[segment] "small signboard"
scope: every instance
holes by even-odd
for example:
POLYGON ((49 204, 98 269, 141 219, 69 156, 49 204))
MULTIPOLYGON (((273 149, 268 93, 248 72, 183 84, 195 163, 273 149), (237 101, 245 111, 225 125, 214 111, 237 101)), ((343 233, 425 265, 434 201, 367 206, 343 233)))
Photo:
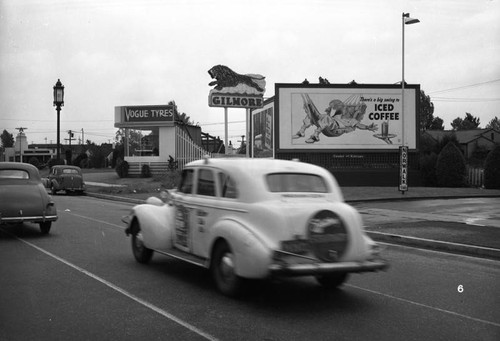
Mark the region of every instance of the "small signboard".
POLYGON ((404 195, 404 192, 408 190, 408 147, 406 146, 401 146, 399 147, 400 157, 400 176, 399 189, 404 195))

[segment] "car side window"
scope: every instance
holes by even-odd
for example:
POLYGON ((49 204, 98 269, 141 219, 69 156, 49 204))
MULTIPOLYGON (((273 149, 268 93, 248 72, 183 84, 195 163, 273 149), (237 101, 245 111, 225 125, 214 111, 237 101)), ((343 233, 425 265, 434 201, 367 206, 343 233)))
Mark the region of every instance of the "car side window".
POLYGON ((228 198, 237 198, 238 194, 236 186, 234 181, 230 176, 226 174, 221 172, 220 174, 219 172, 219 182, 221 197, 228 198))
POLYGON ((193 186, 194 170, 190 169, 186 169, 188 170, 183 170, 182 173, 181 180, 178 189, 178 191, 183 193, 190 194, 192 191, 193 186))
POLYGON ((211 196, 215 196, 215 183, 214 176, 212 171, 208 169, 200 169, 198 174, 197 193, 199 195, 211 196))

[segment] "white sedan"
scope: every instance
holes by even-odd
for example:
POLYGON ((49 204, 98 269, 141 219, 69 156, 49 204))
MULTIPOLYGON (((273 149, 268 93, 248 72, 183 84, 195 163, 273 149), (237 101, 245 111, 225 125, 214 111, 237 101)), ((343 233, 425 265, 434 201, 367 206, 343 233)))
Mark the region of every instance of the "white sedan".
POLYGON ((388 267, 388 263, 379 257, 380 247, 364 233, 360 214, 352 207, 345 203, 337 182, 331 173, 321 167, 296 161, 264 159, 206 158, 188 164, 183 171, 178 188, 170 192, 166 203, 157 198, 149 198, 147 203, 135 206, 130 215, 123 219, 128 225, 125 233, 132 236, 132 250, 136 260, 141 263, 147 263, 155 252, 170 256, 210 269, 217 287, 222 293, 231 296, 238 295, 245 279, 259 279, 280 276, 315 276, 320 284, 327 287, 337 287, 345 281, 349 273, 381 270, 388 267))

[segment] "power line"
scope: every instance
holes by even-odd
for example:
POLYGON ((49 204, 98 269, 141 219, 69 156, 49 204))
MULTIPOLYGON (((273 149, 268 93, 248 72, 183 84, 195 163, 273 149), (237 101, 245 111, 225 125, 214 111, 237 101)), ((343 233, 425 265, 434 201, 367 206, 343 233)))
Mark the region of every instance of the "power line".
POLYGON ((492 80, 474 84, 464 86, 453 88, 442 90, 431 92, 427 94, 433 94, 447 92, 464 89, 467 88, 475 87, 487 84, 494 83, 500 81, 500 77, 499 79, 492 80))
POLYGON ((432 101, 452 102, 487 102, 500 101, 500 98, 457 98, 437 97, 433 97, 432 95, 432 101))

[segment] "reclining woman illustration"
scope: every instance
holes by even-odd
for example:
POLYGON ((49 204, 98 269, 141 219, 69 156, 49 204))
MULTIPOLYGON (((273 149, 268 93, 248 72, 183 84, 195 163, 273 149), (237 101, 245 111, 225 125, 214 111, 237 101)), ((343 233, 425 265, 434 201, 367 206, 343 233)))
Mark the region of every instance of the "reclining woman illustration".
POLYGON ((366 125, 360 122, 365 114, 366 108, 366 104, 362 102, 352 105, 347 105, 340 100, 336 99, 330 101, 329 105, 326 109, 324 115, 320 113, 310 98, 308 94, 301 94, 304 102, 304 110, 307 116, 304 118, 302 126, 296 134, 292 136, 292 139, 298 139, 305 136, 305 130, 314 125, 316 128, 314 132, 305 142, 308 143, 314 143, 319 141, 319 135, 322 134, 328 137, 337 137, 354 131, 358 129, 373 131, 378 131, 378 125, 374 124, 366 125))

